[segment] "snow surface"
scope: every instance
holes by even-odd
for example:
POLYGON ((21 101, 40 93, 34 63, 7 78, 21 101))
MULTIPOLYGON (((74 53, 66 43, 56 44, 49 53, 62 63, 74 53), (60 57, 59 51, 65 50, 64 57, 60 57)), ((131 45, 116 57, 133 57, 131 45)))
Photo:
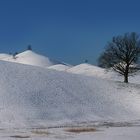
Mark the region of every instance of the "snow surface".
POLYGON ((56 64, 58 65, 54 65, 47 68, 52 69, 60 71, 66 71, 72 67, 73 66, 68 65, 64 64, 66 65, 62 64, 56 64))
MULTIPOLYGON (((68 69, 67 68, 67 72, 75 74, 78 74, 88 76, 99 77, 99 78, 111 80, 116 81, 123 81, 123 76, 116 72, 112 69, 105 69, 100 67, 85 63, 81 64, 75 66, 68 69)), ((131 83, 135 83, 140 84, 140 79, 139 72, 136 73, 131 76, 129 76, 129 80, 131 83)))
POLYGON ((102 68, 92 65, 91 64, 83 63, 84 64, 80 64, 75 66, 68 70, 70 72, 76 73, 79 74, 83 74, 83 73, 88 75, 89 74, 93 73, 94 75, 104 73, 105 70, 102 68))
POLYGON ((12 56, 11 55, 3 53, 0 53, 0 60, 3 60, 8 58, 12 56))
MULTIPOLYGON (((91 65, 92 64, 82 63, 84 64, 80 64, 73 67, 67 70, 67 72, 73 73, 76 74, 80 74, 88 76, 94 76, 102 78, 106 78, 111 79, 115 77, 116 77, 116 73, 113 71, 104 69, 97 66, 91 65)), ((117 76, 118 78, 118 75, 117 76)))
POLYGON ((95 77, 90 77, 63 72, 58 71, 50 69, 46 69, 39 67, 20 64, 13 63, 4 61, 0 61, 0 123, 0 127, 26 127, 36 126, 43 125, 48 125, 52 124, 57 125, 67 123, 76 122, 104 120, 120 120, 132 120, 139 119, 140 115, 140 85, 132 84, 125 84, 120 82, 116 82, 95 77))
POLYGON ((38 140, 43 140, 47 139, 54 140, 58 139, 79 140, 120 140, 139 140, 140 136, 139 132, 140 130, 140 120, 139 122, 140 114, 140 75, 138 71, 134 76, 129 78, 131 83, 127 84, 122 83, 122 77, 111 70, 107 70, 88 64, 81 64, 73 67, 69 65, 49 59, 49 58, 39 55, 31 51, 26 51, 13 57, 12 55, 4 54, 0 54, 0 140, 10 140, 19 138, 20 139, 28 137, 27 139, 38 140), (88 127, 92 125, 100 131, 75 134, 64 131, 66 128, 79 126, 82 127, 88 127))
MULTIPOLYGON (((139 140, 140 138, 140 127, 134 126, 135 127, 131 127, 127 126, 128 127, 96 127, 97 131, 93 132, 74 133, 64 131, 70 128, 50 128, 52 129, 43 128, 35 129, 37 128, 27 129, 6 129, 0 130, 0 140, 11 140, 16 139, 38 140, 76 140, 139 140)), ((89 128, 88 126, 87 128, 89 128)))
MULTIPOLYGON (((116 81, 123 81, 123 76, 117 73, 113 70, 112 69, 108 69, 100 68, 100 67, 85 63, 81 64, 80 64, 72 67, 66 70, 67 72, 75 74, 83 75, 85 76, 96 77, 100 78, 105 79, 116 81)), ((129 82, 131 83, 140 84, 140 71, 139 71, 135 73, 131 76, 129 76, 129 82)))
POLYGON ((112 128, 100 128, 102 129, 96 132, 90 133, 85 133, 77 135, 71 136, 69 136, 65 137, 69 140, 139 140, 140 138, 140 127, 112 127, 114 128, 110 127, 112 128))
POLYGON ((25 64, 32 65, 36 66, 45 67, 51 66, 57 64, 62 64, 61 62, 54 60, 51 59, 45 56, 40 55, 30 50, 26 50, 28 51, 25 51, 14 56, 6 54, 0 54, 0 60, 8 61, 13 62, 25 64))

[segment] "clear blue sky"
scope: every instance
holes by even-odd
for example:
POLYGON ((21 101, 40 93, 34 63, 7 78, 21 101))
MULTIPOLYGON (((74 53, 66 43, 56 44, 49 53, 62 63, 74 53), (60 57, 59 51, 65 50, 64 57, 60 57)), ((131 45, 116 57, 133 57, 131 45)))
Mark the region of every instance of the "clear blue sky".
POLYGON ((140 0, 0 0, 0 52, 4 52, 7 53, 16 51, 20 52, 26 49, 28 44, 31 44, 34 51, 45 55, 52 58, 72 64, 77 64, 82 63, 84 59, 88 59, 89 63, 96 64, 96 60, 108 41, 111 40, 112 36, 122 34, 126 32, 134 31, 140 33, 140 0))

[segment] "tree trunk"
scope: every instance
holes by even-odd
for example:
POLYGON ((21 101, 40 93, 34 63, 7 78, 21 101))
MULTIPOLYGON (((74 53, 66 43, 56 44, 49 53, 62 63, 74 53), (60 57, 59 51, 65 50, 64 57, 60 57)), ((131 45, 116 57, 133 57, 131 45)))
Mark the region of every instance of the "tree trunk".
POLYGON ((124 82, 127 83, 128 83, 128 74, 125 74, 124 77, 124 82))
POLYGON ((124 82, 127 83, 128 83, 128 77, 129 69, 129 65, 127 65, 126 68, 124 75, 124 82))

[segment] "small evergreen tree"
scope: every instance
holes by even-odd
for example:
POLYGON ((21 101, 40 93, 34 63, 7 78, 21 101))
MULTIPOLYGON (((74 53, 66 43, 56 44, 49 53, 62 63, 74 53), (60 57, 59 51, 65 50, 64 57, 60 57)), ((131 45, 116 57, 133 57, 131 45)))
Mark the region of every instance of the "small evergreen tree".
POLYGON ((32 50, 32 46, 30 45, 28 45, 27 48, 27 50, 32 50))
POLYGON ((86 63, 88 63, 88 60, 86 59, 83 61, 86 63))

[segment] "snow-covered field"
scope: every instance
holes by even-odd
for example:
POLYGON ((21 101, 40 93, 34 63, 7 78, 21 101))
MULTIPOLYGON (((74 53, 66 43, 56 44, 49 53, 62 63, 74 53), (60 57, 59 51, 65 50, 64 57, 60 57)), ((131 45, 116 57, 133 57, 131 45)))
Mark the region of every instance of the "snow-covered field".
POLYGON ((31 51, 26 51, 19 54, 14 58, 12 56, 4 54, 0 54, 0 139, 14 139, 18 138, 37 139, 71 139, 77 140, 84 139, 93 139, 97 140, 108 139, 132 139, 137 140, 140 136, 139 132, 140 128, 139 126, 140 110, 140 78, 139 73, 129 79, 131 83, 125 84, 121 81, 123 78, 119 76, 111 70, 107 71, 99 67, 87 64, 82 64, 75 66, 71 66, 57 61, 53 61, 46 57, 37 54, 31 51), (98 130, 94 132, 77 133, 71 133, 64 130, 73 127, 93 127, 98 130))
POLYGON ((140 136, 139 131, 140 133, 140 126, 131 126, 127 125, 129 126, 120 126, 122 127, 115 126, 111 127, 107 126, 85 127, 72 127, 53 128, 44 128, 20 129, 1 129, 0 132, 0 140, 26 139, 29 140, 139 140, 140 136), (71 132, 67 130, 74 130, 85 130, 82 132, 71 132))

